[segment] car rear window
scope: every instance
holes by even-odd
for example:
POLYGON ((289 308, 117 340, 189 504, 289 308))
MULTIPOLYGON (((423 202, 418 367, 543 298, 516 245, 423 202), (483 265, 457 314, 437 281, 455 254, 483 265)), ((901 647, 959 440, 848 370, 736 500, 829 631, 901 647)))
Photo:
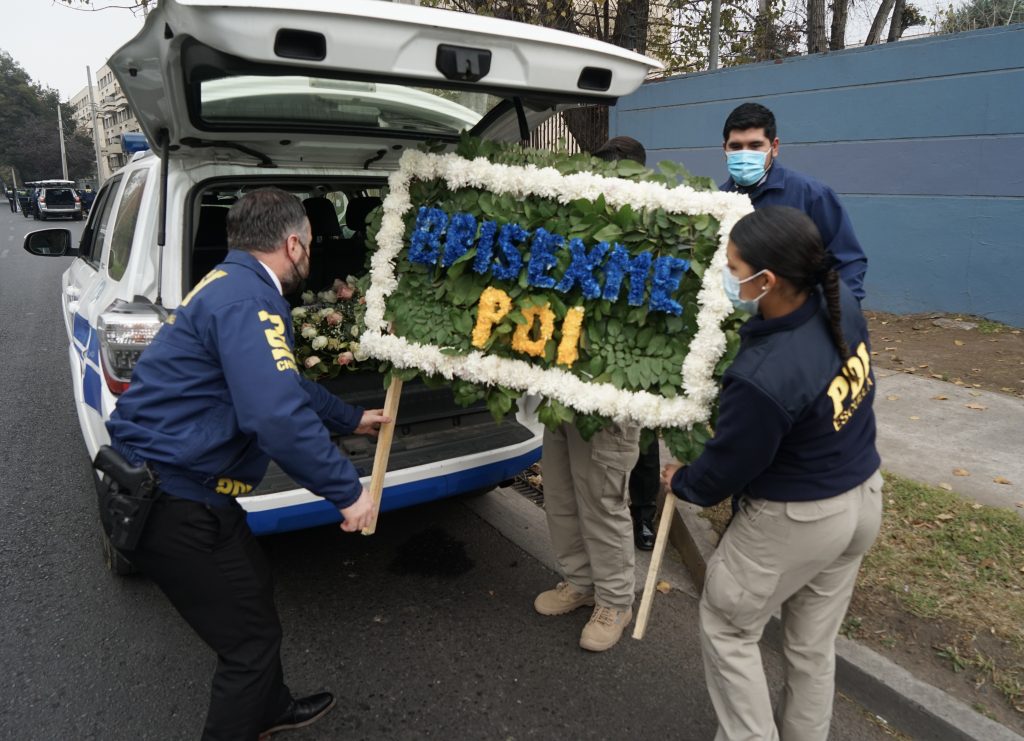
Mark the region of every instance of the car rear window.
POLYGON ((353 81, 293 76, 278 77, 260 76, 240 76, 230 78, 202 81, 200 89, 200 117, 211 125, 251 124, 289 128, 308 124, 382 131, 454 136, 473 127, 486 112, 501 102, 501 98, 480 92, 423 88, 386 83, 353 81))
POLYGON ((69 188, 49 188, 44 191, 47 205, 73 205, 75 196, 74 191, 69 188))

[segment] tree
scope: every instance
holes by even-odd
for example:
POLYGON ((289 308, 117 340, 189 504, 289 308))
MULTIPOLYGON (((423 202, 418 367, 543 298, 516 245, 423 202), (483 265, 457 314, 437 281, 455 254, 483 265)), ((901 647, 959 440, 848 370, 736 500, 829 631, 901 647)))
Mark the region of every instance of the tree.
POLYGON ((8 53, 0 51, 0 162, 15 168, 20 181, 56 178, 61 177, 62 168, 56 106, 60 105, 65 131, 65 147, 70 179, 90 177, 95 169, 92 144, 88 135, 76 129, 71 107, 60 103, 57 91, 43 87, 34 82, 27 73, 8 53))
POLYGON ((827 42, 825 32, 825 11, 826 5, 825 0, 807 0, 807 51, 811 54, 823 52, 827 50, 827 42))
POLYGON ((1020 0, 971 0, 954 8, 951 4, 934 19, 934 24, 940 33, 952 33, 1024 22, 1024 3, 1020 0))

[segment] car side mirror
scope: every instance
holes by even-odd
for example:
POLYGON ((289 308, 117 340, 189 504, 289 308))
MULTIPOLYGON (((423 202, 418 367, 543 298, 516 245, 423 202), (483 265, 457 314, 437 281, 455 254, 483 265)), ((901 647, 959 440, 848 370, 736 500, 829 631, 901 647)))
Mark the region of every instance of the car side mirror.
POLYGON ((34 231, 26 235, 23 248, 32 255, 45 257, 54 256, 78 256, 78 249, 72 246, 72 238, 70 230, 58 228, 34 231))

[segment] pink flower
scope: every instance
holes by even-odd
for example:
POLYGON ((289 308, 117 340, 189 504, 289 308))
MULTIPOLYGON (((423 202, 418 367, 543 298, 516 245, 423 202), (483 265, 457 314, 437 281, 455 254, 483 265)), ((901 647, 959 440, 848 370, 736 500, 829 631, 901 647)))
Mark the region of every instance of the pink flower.
POLYGON ((352 298, 354 294, 354 288, 346 282, 340 279, 335 279, 332 287, 335 291, 338 300, 348 300, 352 298))
POLYGON ((304 364, 307 369, 311 369, 319 363, 321 362, 320 358, 314 355, 306 358, 304 364))
POLYGON ((336 364, 340 366, 346 366, 354 361, 354 356, 352 352, 347 351, 339 354, 336 360, 336 364))
POLYGON ((343 315, 337 312, 333 312, 326 317, 326 321, 328 325, 332 326, 336 326, 342 323, 344 319, 343 315))

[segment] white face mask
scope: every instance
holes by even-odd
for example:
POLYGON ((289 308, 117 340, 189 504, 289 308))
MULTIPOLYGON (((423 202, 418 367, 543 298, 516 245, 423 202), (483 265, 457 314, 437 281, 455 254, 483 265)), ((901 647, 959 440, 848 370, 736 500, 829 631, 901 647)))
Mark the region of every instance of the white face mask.
POLYGON ((766 268, 740 281, 727 267, 722 271, 723 281, 723 287, 733 306, 737 309, 752 314, 757 314, 759 300, 768 292, 769 288, 767 285, 758 297, 752 299, 742 299, 740 296, 741 285, 752 280, 766 272, 766 268))

